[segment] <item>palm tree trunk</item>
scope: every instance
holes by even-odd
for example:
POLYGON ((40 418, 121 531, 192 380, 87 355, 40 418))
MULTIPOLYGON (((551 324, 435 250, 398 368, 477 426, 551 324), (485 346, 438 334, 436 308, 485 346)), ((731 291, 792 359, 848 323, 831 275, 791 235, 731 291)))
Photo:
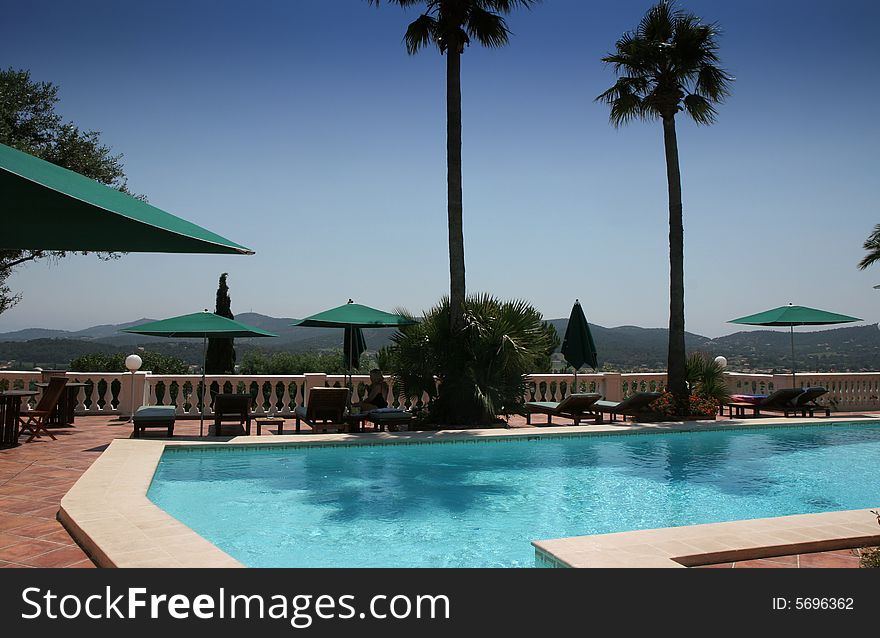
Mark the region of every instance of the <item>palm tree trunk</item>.
POLYGON ((448 224, 450 275, 450 322, 453 332, 461 324, 464 312, 465 290, 465 272, 463 226, 461 143, 461 101, 460 54, 457 46, 451 44, 446 51, 447 63, 447 174, 448 196, 448 224))
POLYGON ((663 117, 663 125, 669 200, 670 295, 669 337, 667 367, 668 389, 675 397, 680 408, 686 408, 688 391, 686 381, 685 321, 684 304, 684 239, 680 169, 674 116, 663 117))

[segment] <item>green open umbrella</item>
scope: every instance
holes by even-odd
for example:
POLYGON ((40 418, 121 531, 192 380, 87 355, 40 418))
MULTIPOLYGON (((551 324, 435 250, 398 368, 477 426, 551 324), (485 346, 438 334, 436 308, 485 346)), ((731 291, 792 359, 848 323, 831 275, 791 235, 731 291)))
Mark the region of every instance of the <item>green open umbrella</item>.
POLYGON ((346 328, 345 341, 350 344, 354 341, 354 348, 348 348, 345 354, 346 362, 349 373, 349 385, 351 372, 354 366, 354 351, 362 345, 361 349, 357 354, 357 358, 367 347, 362 333, 360 329, 365 328, 397 327, 416 323, 415 321, 399 315, 389 313, 356 303, 349 299, 348 303, 310 316, 304 319, 297 321, 290 325, 305 327, 321 327, 346 328))
MULTIPOLYGON (((128 333, 174 338, 203 338, 203 358, 206 359, 207 351, 207 338, 212 337, 232 338, 257 337, 277 337, 276 334, 206 311, 179 316, 129 327, 120 331, 128 333)), ((205 360, 203 367, 201 386, 203 388, 200 406, 200 436, 203 435, 205 393, 205 360)))
POLYGON ((565 360, 575 368, 575 376, 574 387, 577 392, 577 371, 586 364, 595 370, 598 368, 597 351, 589 326, 580 303, 577 299, 572 308, 561 350, 565 360))
POLYGON ((181 253, 254 254, 251 250, 196 225, 84 176, 0 143, 0 203, 4 216, 0 242, 0 250, 36 250, 181 253))
POLYGON ((737 324, 771 326, 786 326, 790 328, 792 378, 794 387, 796 373, 795 369, 794 346, 793 327, 805 325, 829 325, 862 321, 862 319, 832 312, 807 307, 790 305, 776 308, 759 313, 734 319, 728 322, 737 324))

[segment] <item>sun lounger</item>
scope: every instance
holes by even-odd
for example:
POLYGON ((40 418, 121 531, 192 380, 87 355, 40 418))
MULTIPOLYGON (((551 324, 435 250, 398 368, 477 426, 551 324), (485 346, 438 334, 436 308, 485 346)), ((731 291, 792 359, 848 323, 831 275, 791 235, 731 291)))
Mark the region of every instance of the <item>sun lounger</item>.
POLYGON ((176 413, 176 406, 143 406, 137 409, 133 418, 133 425, 134 427, 133 438, 140 438, 144 432, 146 428, 162 428, 167 430, 167 435, 170 439, 173 435, 176 413))
POLYGON ((251 432, 251 405, 253 401, 253 397, 249 394, 226 394, 222 393, 216 395, 213 408, 214 414, 214 421, 215 435, 220 437, 223 421, 235 420, 240 425, 244 426, 248 436, 251 432))
POLYGON ((33 410, 22 413, 19 417, 19 436, 25 432, 29 432, 30 436, 26 442, 30 442, 35 438, 41 438, 41 432, 49 436, 53 440, 57 439, 46 427, 46 423, 61 399, 68 381, 67 377, 51 377, 49 384, 44 390, 40 400, 33 410))
POLYGON ((408 429, 414 417, 412 413, 401 409, 391 408, 378 408, 364 413, 364 420, 371 422, 377 430, 384 431, 386 427, 390 430, 408 429))
POLYGON ((596 414, 592 413, 592 407, 602 396, 597 393, 576 393, 570 395, 560 402, 529 402, 525 404, 527 424, 531 424, 531 415, 536 414, 547 414, 547 425, 551 425, 553 416, 572 419, 575 425, 579 425, 582 418, 595 418, 596 414))
POLYGON ((344 417, 349 398, 349 388, 316 387, 310 390, 306 405, 296 407, 294 411, 296 432, 300 433, 301 421, 311 426, 312 432, 325 431, 331 427, 337 430, 344 425, 344 417))
POLYGON ((786 417, 790 414, 798 414, 800 410, 795 401, 805 391, 799 388, 778 389, 768 396, 754 403, 737 401, 728 403, 729 416, 745 417, 747 410, 752 410, 752 416, 758 417, 763 412, 782 412, 786 417))
POLYGON ((607 401, 600 400, 595 402, 592 409, 598 414, 597 423, 602 423, 604 413, 610 415, 612 421, 616 420, 617 415, 633 417, 636 417, 648 414, 650 411, 648 406, 662 395, 658 392, 639 392, 619 402, 607 401))
POLYGON ((830 417, 831 412, 830 407, 816 403, 816 399, 828 393, 826 388, 817 386, 805 388, 803 392, 795 397, 793 403, 796 409, 800 411, 801 416, 805 416, 813 417, 816 411, 824 411, 826 417, 830 417))

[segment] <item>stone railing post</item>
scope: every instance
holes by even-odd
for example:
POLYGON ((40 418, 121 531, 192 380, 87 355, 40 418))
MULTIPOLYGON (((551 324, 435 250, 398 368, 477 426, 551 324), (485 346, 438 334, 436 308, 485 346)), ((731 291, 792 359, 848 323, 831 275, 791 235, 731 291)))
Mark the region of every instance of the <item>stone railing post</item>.
POLYGON ((132 416, 137 409, 147 404, 147 399, 148 389, 147 378, 150 372, 146 371, 145 372, 125 373, 120 379, 120 390, 118 395, 119 401, 118 410, 120 415, 125 416, 132 416))
POLYGON ((603 372, 605 389, 604 388, 605 400, 612 401, 620 401, 623 399, 622 376, 620 373, 615 373, 603 372))
POLYGON ((789 372, 788 374, 773 374, 772 379, 773 385, 775 390, 782 389, 793 388, 792 376, 789 372))
POLYGON ((324 387, 326 384, 327 375, 324 373, 305 373, 304 375, 305 379, 303 397, 304 397, 304 404, 307 404, 310 391, 313 387, 324 387))

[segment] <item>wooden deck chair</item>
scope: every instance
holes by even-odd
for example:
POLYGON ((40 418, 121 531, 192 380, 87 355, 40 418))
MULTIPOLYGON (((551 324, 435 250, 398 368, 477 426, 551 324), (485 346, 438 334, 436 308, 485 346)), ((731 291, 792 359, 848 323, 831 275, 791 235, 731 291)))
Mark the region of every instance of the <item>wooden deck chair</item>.
POLYGON ((34 409, 21 414, 19 418, 19 437, 22 433, 29 432, 30 436, 26 442, 30 442, 35 438, 41 438, 41 432, 49 436, 53 440, 57 439, 46 427, 46 422, 58 404, 64 392, 68 379, 64 377, 51 377, 49 384, 45 389, 40 400, 34 409))
POLYGON ((527 424, 532 425, 531 418, 533 414, 547 414, 547 424, 551 425, 553 416, 563 417, 574 420, 574 425, 579 425, 581 420, 587 418, 593 418, 597 416, 592 410, 593 405, 602 398, 599 393, 577 393, 568 396, 560 402, 529 402, 525 403, 526 418, 527 424))
POLYGON ((313 432, 325 431, 330 427, 338 428, 344 424, 344 418, 349 398, 349 388, 315 387, 310 390, 307 401, 307 405, 296 407, 294 411, 296 432, 300 432, 301 420, 311 426, 313 432))

